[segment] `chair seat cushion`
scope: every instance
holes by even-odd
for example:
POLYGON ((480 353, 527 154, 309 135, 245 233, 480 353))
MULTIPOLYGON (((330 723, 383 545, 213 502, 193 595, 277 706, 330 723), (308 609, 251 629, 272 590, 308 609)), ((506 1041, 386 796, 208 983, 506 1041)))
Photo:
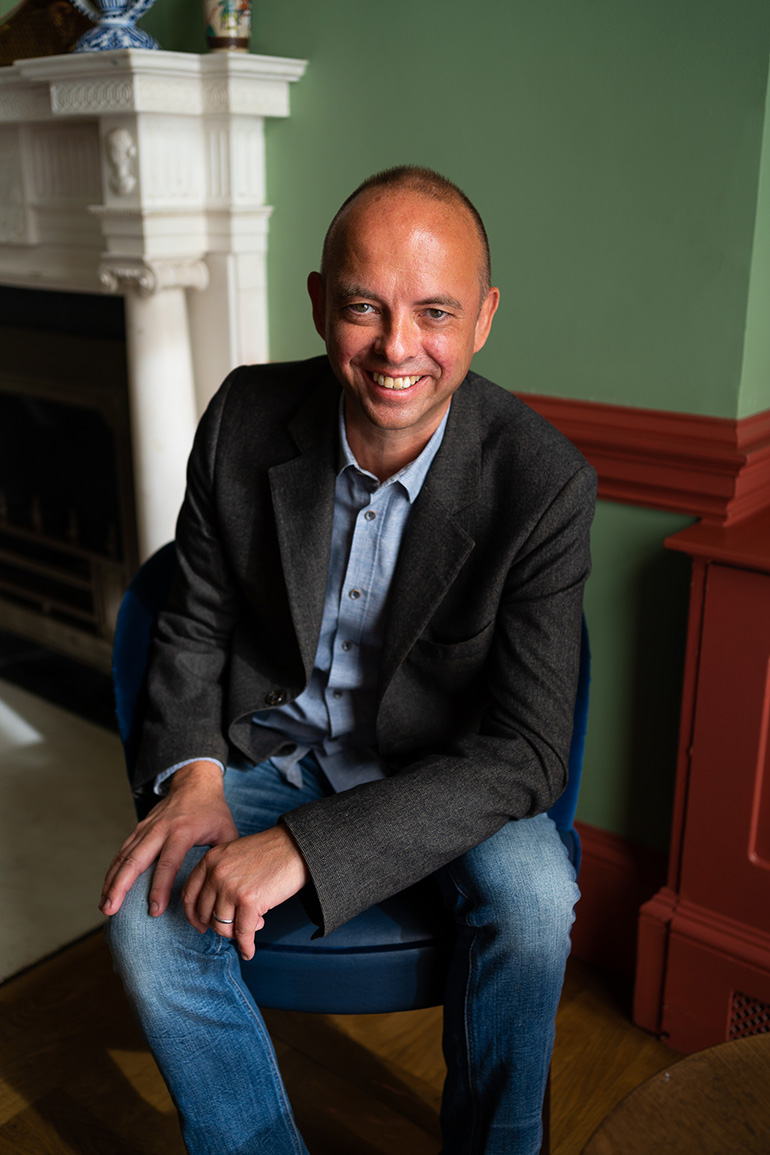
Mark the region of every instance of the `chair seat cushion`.
POLYGON ((373 1013, 438 1005, 442 1002, 451 941, 451 930, 436 890, 426 886, 412 888, 368 909, 325 937, 311 938, 315 930, 297 896, 267 914, 265 928, 256 935, 254 960, 242 963, 242 974, 258 1005, 271 1008, 328 1013, 373 1013))

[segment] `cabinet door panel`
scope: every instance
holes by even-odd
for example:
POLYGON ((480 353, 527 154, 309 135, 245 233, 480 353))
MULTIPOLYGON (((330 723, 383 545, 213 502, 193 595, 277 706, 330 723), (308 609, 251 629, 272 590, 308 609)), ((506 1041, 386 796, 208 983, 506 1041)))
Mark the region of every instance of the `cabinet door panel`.
POLYGON ((770 710, 770 576, 720 565, 711 565, 708 572, 686 820, 681 894, 702 906, 770 931, 770 769, 768 765, 768 721, 770 710))

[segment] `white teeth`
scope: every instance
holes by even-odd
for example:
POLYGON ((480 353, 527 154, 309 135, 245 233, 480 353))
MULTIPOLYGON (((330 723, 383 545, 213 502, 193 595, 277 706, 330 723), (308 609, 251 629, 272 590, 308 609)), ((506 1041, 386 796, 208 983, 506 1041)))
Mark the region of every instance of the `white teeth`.
POLYGON ((382 387, 390 389, 401 390, 405 389, 415 384, 420 378, 420 376, 400 377, 394 378, 374 372, 373 376, 376 382, 382 387))

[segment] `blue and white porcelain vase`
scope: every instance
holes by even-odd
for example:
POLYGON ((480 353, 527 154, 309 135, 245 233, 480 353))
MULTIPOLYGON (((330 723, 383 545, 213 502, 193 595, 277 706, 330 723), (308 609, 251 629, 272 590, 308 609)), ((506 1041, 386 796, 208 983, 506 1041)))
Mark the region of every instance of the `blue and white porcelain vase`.
POLYGON ((96 26, 83 35, 73 49, 75 53, 130 48, 159 49, 160 45, 152 36, 134 26, 136 21, 147 12, 155 0, 95 0, 70 0, 77 9, 96 22, 96 26))

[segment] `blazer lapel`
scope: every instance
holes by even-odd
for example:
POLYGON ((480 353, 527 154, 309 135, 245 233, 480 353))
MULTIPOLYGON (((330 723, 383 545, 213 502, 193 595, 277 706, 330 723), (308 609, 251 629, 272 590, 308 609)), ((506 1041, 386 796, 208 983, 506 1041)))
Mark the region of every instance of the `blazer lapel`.
POLYGON ((379 697, 383 696, 394 673, 432 616, 475 545, 474 540, 455 515, 475 499, 479 491, 481 452, 480 424, 474 398, 461 387, 454 395, 443 441, 414 505, 401 548, 390 594, 390 611, 380 674, 379 697))
MULTIPOLYGON (((401 547, 390 593, 390 616, 383 649, 379 693, 381 699, 393 675, 437 607, 476 543, 455 515, 477 497, 480 481, 480 424, 474 398, 461 387, 454 395, 444 439, 413 509, 401 547)), ((293 621, 307 678, 312 670, 323 612, 333 522, 335 482, 338 462, 337 417, 340 387, 330 374, 288 427, 300 450, 298 457, 269 469, 270 483, 283 569, 293 621)))
POLYGON ((301 452, 296 458, 271 468, 269 476, 282 564, 292 616, 306 675, 312 671, 323 612, 333 522, 335 481, 337 470, 337 410, 340 388, 330 374, 288 427, 301 452))

